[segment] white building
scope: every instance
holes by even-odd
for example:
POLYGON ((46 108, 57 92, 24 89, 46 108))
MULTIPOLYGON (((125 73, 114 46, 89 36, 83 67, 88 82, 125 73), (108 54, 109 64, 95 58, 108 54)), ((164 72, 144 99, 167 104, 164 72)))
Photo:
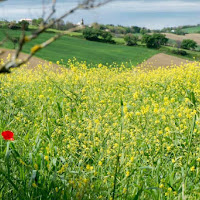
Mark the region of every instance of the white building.
POLYGON ((27 21, 31 26, 32 24, 32 19, 29 19, 26 18, 18 20, 21 22, 22 21, 27 21))
POLYGON ((77 25, 80 26, 84 26, 84 20, 82 18, 81 22, 78 22, 77 25))

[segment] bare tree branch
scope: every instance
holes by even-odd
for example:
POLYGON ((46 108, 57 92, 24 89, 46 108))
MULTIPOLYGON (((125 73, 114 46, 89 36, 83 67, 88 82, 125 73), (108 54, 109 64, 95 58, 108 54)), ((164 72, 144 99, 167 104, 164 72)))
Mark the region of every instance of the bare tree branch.
POLYGON ((42 13, 42 17, 44 20, 45 14, 45 0, 42 0, 42 11, 43 9, 42 13))
POLYGON ((25 31, 23 26, 22 34, 19 42, 19 46, 15 54, 14 60, 16 60, 19 56, 19 55, 22 50, 23 46, 25 42, 25 31))
POLYGON ((55 14, 56 10, 55 5, 56 7, 56 0, 53 0, 52 5, 52 11, 51 12, 45 21, 44 24, 46 24, 51 17, 55 14))
POLYGON ((29 42, 37 37, 44 32, 49 28, 59 22, 64 18, 72 14, 76 11, 80 9, 90 9, 99 7, 113 0, 105 0, 98 2, 95 1, 97 0, 83 0, 83 2, 79 4, 75 7, 68 11, 57 19, 51 21, 51 23, 47 23, 48 21, 53 15, 56 11, 55 4, 56 6, 56 0, 52 0, 52 10, 51 12, 41 27, 31 35, 29 36, 25 36, 25 32, 23 28, 21 37, 18 48, 14 56, 11 61, 8 62, 1 66, 0 67, 0 73, 10 73, 10 69, 13 68, 19 67, 29 61, 33 55, 40 50, 44 48, 62 36, 70 32, 77 30, 77 28, 73 28, 67 31, 65 31, 56 35, 48 40, 39 45, 36 45, 31 48, 31 52, 27 58, 23 60, 19 61, 16 59, 18 59, 21 52, 25 43, 29 42))
POLYGON ((63 31, 63 32, 56 35, 52 37, 46 41, 41 44, 38 44, 32 47, 31 49, 31 53, 23 60, 17 61, 15 58, 14 61, 9 61, 3 65, 1 66, 0 67, 0 73, 10 73, 10 69, 12 68, 16 68, 19 67, 24 64, 28 62, 37 52, 46 47, 64 35, 68 34, 69 33, 74 31, 81 30, 81 28, 77 27, 75 28, 70 29, 67 31, 63 31))

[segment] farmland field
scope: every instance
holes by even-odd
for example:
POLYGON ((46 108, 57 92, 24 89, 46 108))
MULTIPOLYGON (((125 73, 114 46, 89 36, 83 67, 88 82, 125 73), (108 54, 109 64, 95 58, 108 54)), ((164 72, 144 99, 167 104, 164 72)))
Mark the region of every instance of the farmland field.
MULTIPOLYGON (((111 64, 114 62, 118 64, 127 62, 130 67, 130 61, 134 65, 136 65, 151 57, 159 52, 158 50, 154 50, 139 46, 134 47, 130 47, 119 45, 115 45, 97 42, 93 42, 82 39, 77 38, 73 37, 65 36, 60 39, 43 50, 37 53, 36 56, 40 57, 40 58, 55 62, 62 59, 63 59, 65 63, 69 59, 73 59, 74 56, 80 61, 84 60, 88 63, 96 64, 100 63, 107 64, 105 63, 111 64)), ((53 33, 43 33, 38 39, 31 42, 27 44, 23 50, 24 53, 29 53, 32 45, 37 44, 43 42, 54 35, 53 33)), ((21 32, 19 31, 6 30, 11 36, 15 37, 19 36, 21 32)), ((6 48, 13 48, 13 44, 11 42, 7 42, 4 46, 6 48)), ((3 30, 0 28, 0 42, 4 35, 3 30)), ((31 32, 27 32, 28 35, 31 32)))
POLYGON ((196 26, 196 27, 185 28, 181 30, 187 33, 200 33, 200 26, 196 26))
POLYGON ((126 199, 130 200, 135 199, 200 199, 200 141, 199 137, 200 131, 200 81, 200 63, 195 63, 170 69, 158 69, 147 73, 138 70, 126 69, 123 65, 119 68, 110 69, 100 64, 95 68, 88 68, 86 64, 75 61, 69 61, 70 70, 63 69, 57 73, 50 71, 47 66, 38 66, 38 70, 33 71, 22 69, 14 70, 10 75, 0 75, 1 90, 0 97, 0 131, 11 130, 14 134, 14 141, 7 141, 0 137, 0 198, 5 200, 14 199, 82 199, 86 200, 91 199, 126 199))
POLYGON ((181 41, 185 39, 191 39, 197 42, 198 45, 200 45, 200 34, 195 33, 197 34, 190 34, 182 35, 178 35, 170 33, 163 33, 167 36, 166 37, 172 40, 177 40, 181 41))

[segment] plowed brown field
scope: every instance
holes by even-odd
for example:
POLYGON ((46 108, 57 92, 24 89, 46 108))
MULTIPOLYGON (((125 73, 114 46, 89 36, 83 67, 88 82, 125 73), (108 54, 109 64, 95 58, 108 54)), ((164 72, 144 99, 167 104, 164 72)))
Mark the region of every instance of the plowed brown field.
POLYGON ((176 66, 180 66, 181 64, 192 63, 192 61, 188 61, 184 59, 169 55, 162 53, 160 53, 152 57, 137 67, 140 67, 142 69, 152 70, 155 69, 159 67, 167 67, 176 66))
POLYGON ((200 34, 193 34, 179 35, 174 34, 170 33, 163 33, 165 34, 167 38, 175 40, 177 40, 181 41, 185 39, 191 39, 197 42, 198 45, 200 45, 200 34))

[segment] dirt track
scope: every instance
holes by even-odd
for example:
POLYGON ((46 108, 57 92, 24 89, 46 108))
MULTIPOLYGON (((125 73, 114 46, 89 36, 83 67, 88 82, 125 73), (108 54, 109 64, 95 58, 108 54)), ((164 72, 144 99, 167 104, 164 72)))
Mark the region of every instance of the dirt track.
POLYGON ((185 39, 191 39, 197 42, 198 45, 200 45, 200 34, 193 34, 179 35, 174 34, 170 33, 163 33, 165 34, 167 38, 175 40, 177 40, 181 41, 185 39))

